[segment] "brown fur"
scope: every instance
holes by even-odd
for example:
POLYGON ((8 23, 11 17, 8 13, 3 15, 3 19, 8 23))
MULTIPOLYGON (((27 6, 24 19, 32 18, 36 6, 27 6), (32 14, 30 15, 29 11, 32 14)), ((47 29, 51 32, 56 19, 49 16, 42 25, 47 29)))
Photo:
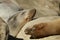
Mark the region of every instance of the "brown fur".
POLYGON ((60 19, 55 19, 57 20, 52 20, 54 21, 44 23, 36 24, 31 28, 27 28, 25 31, 26 34, 31 35, 32 38, 39 38, 48 36, 53 35, 60 35, 60 19))

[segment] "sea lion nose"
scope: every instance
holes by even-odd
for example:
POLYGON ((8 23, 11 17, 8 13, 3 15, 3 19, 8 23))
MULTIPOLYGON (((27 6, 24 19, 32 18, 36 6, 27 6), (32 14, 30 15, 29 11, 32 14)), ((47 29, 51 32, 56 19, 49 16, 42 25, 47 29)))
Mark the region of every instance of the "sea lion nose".
POLYGON ((28 34, 28 30, 23 31, 26 33, 24 34, 28 34))
POLYGON ((30 29, 32 28, 26 28, 24 32, 26 33, 24 34, 30 34, 32 30, 30 29))
POLYGON ((28 34, 27 30, 26 32, 25 30, 25 34, 28 34))

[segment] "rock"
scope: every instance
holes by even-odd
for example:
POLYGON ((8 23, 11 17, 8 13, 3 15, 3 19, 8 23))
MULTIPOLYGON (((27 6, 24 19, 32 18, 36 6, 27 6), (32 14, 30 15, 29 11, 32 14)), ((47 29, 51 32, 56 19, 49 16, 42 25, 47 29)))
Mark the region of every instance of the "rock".
POLYGON ((57 16, 59 12, 59 16, 60 15, 59 6, 59 0, 16 0, 17 2, 21 7, 25 9, 34 8, 38 11, 37 12, 34 18, 36 18, 46 16, 57 16))
POLYGON ((10 31, 10 35, 14 36, 15 38, 17 36, 19 32, 22 28, 27 22, 31 21, 34 16, 36 12, 36 10, 34 9, 26 9, 28 10, 24 10, 18 13, 17 13, 11 17, 9 18, 8 23, 10 31))

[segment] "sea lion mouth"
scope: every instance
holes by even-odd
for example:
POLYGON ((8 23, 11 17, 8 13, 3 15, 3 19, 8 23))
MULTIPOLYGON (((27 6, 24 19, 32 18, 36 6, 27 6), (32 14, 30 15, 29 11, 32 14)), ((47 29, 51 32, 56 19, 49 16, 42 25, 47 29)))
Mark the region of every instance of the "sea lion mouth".
POLYGON ((24 31, 26 35, 30 35, 30 32, 24 31))
POLYGON ((21 38, 17 38, 10 35, 8 35, 8 40, 24 40, 21 38))
POLYGON ((39 39, 36 37, 31 35, 30 39, 39 39))
MULTIPOLYGON (((34 37, 36 36, 31 36, 30 39, 40 39, 40 37, 34 37)), ((41 37, 41 38, 45 38, 43 37, 41 37)))
POLYGON ((29 33, 25 31, 25 35, 26 33, 28 36, 29 33))

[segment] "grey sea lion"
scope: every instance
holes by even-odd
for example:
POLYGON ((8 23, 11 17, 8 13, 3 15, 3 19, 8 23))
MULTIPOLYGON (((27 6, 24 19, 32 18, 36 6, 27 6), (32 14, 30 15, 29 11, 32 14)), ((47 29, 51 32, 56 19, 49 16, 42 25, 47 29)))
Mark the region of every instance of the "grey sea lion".
POLYGON ((27 9, 29 10, 24 10, 20 12, 22 13, 18 13, 9 18, 8 23, 10 31, 10 34, 15 37, 16 37, 19 32, 24 25, 28 22, 32 20, 32 18, 35 14, 36 13, 36 9, 27 9))
POLYGON ((7 23, 8 18, 17 13, 19 12, 24 8, 20 8, 16 2, 17 1, 11 0, 7 1, 9 0, 0 0, 0 18, 1 16, 3 20, 4 19, 7 23), (19 10, 20 10, 20 11, 19 11, 19 10))
POLYGON ((9 33, 9 29, 7 24, 0 16, 0 40, 7 40, 8 38, 9 33))

